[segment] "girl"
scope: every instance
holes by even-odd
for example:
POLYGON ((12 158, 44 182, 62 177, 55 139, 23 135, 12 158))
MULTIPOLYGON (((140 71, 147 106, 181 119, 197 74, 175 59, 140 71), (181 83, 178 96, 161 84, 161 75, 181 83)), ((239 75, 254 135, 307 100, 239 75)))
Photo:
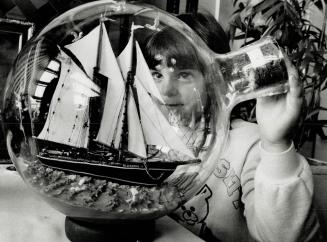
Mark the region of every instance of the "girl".
MULTIPOLYGON (((171 215, 178 222, 207 241, 322 241, 319 231, 319 224, 312 208, 313 186, 312 175, 307 161, 295 151, 290 135, 299 117, 302 103, 302 87, 295 69, 286 58, 290 89, 287 94, 278 96, 261 98, 257 100, 257 125, 235 120, 231 125, 227 147, 216 164, 216 168, 200 191, 189 201, 171 215)), ((211 100, 205 93, 211 93, 208 88, 210 68, 183 35, 172 29, 167 28, 151 36, 145 47, 145 55, 153 76, 164 102, 159 104, 162 110, 166 114, 171 125, 178 126, 180 130, 186 129, 188 134, 186 141, 189 147, 201 154, 206 147, 205 143, 210 133, 210 110, 217 107, 215 100, 211 100)))

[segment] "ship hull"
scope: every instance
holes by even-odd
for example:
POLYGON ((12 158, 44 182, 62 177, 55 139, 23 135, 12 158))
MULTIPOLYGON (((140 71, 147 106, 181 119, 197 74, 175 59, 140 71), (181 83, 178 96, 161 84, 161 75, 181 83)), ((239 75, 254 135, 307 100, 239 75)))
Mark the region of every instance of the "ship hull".
POLYGON ((86 161, 73 160, 65 157, 57 157, 41 155, 37 155, 41 163, 45 166, 65 171, 98 178, 110 180, 110 181, 129 185, 154 186, 161 184, 166 178, 174 172, 177 166, 182 164, 175 162, 164 162, 152 161, 144 163, 142 162, 124 162, 124 166, 120 163, 112 162, 108 164, 101 164, 94 162, 94 163, 86 161))

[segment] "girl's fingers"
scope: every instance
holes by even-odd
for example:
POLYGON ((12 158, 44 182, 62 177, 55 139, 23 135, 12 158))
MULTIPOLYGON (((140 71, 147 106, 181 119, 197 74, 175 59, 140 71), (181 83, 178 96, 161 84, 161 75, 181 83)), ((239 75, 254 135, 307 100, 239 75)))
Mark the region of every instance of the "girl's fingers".
POLYGON ((299 75, 297 70, 286 55, 284 53, 284 58, 287 69, 289 86, 290 88, 290 95, 297 98, 303 96, 303 84, 299 79, 299 75))

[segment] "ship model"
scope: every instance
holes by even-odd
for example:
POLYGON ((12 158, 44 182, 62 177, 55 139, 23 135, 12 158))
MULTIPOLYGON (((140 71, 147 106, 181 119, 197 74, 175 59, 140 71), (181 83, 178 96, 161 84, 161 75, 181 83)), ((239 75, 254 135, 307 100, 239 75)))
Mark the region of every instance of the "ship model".
POLYGON ((39 146, 38 159, 45 166, 70 172, 105 179, 123 184, 147 186, 160 185, 179 165, 194 164, 201 162, 196 153, 190 149, 154 102, 154 100, 164 103, 153 79, 138 42, 134 37, 134 29, 132 24, 131 32, 128 42, 123 51, 116 57, 113 51, 103 18, 100 19, 99 25, 82 38, 60 49, 58 57, 61 63, 59 79, 50 102, 49 110, 43 127, 36 137, 39 146), (163 150, 177 154, 172 157, 170 155, 160 156, 163 150), (96 53, 96 58, 91 58, 93 54, 96 53), (75 57, 80 63, 76 64, 75 57), (132 54, 136 52, 136 59, 132 54), (72 53, 75 58, 70 58, 72 53))

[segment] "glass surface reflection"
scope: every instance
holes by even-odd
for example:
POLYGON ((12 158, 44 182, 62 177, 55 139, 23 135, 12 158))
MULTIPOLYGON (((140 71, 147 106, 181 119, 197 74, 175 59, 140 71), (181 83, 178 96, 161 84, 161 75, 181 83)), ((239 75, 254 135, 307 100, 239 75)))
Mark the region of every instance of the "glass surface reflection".
POLYGON ((8 80, 3 111, 9 151, 14 163, 24 180, 48 202, 69 217, 116 219, 154 218, 166 214, 185 202, 198 191, 214 168, 225 139, 228 126, 228 111, 223 109, 227 87, 222 81, 216 67, 215 57, 189 29, 173 17, 159 10, 137 5, 107 1, 97 1, 73 9, 54 20, 38 35, 28 43, 17 59, 8 80), (151 57, 149 42, 154 47, 156 35, 165 34, 176 36, 181 43, 186 43, 193 56, 192 61, 185 62, 186 58, 178 47, 171 56, 159 50, 151 57))

